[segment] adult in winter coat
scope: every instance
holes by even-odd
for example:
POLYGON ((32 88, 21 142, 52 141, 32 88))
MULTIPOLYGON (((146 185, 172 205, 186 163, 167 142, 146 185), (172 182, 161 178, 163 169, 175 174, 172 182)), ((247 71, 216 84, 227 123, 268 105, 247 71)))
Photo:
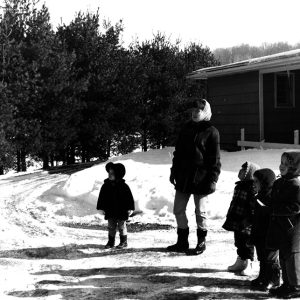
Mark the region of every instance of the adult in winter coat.
POLYGON ((109 233, 108 238, 108 242, 105 248, 113 248, 115 244, 115 238, 117 226, 120 234, 120 243, 117 248, 122 248, 127 247, 127 233, 126 222, 129 216, 134 209, 134 200, 130 189, 123 178, 125 176, 126 170, 123 164, 120 163, 114 164, 111 162, 106 165, 106 170, 109 174, 109 178, 105 179, 104 183, 100 191, 97 204, 97 210, 102 210, 105 214, 105 219, 108 220, 108 229, 109 233))
POLYGON ((220 140, 218 130, 212 125, 210 121, 212 114, 210 105, 206 100, 202 99, 193 103, 192 118, 183 128, 176 143, 170 177, 170 181, 175 187, 176 191, 174 203, 174 212, 177 223, 177 230, 178 238, 176 244, 168 247, 168 251, 184 252, 189 249, 188 237, 189 233, 188 220, 186 214, 186 208, 190 197, 193 193, 194 198, 198 241, 195 250, 188 253, 195 254, 200 254, 206 249, 205 240, 207 233, 205 204, 207 200, 207 196, 215 191, 221 167, 220 160, 220 140))
POLYGON ((280 170, 281 178, 277 179, 274 184, 272 189, 271 216, 270 226, 267 238, 267 246, 272 249, 279 249, 280 264, 282 269, 282 275, 283 283, 280 287, 270 290, 270 295, 282 298, 300 298, 300 182, 299 178, 300 174, 300 152, 295 151, 284 152, 281 158, 280 170))
POLYGON ((234 264, 228 267, 228 271, 235 272, 240 272, 240 274, 245 276, 252 275, 252 262, 254 258, 254 246, 251 244, 250 237, 253 220, 255 201, 255 193, 253 175, 256 170, 260 167, 252 162, 246 162, 242 165, 238 175, 240 181, 236 182, 233 195, 223 228, 226 230, 234 232, 234 240, 237 251, 237 258, 234 264))
POLYGON ((279 251, 266 248, 266 239, 270 221, 272 200, 271 195, 272 187, 276 179, 275 173, 270 169, 265 168, 255 171, 254 176, 253 174, 255 188, 257 192, 256 199, 253 224, 251 234, 251 238, 256 250, 258 260, 260 264, 259 274, 257 278, 251 281, 251 286, 256 289, 265 291, 280 284, 280 270, 278 252, 279 251))

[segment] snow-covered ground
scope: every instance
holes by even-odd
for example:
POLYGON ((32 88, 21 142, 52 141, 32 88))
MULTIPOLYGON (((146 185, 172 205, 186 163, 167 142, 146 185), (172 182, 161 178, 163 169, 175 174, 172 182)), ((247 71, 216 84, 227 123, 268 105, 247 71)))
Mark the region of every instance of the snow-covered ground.
MULTIPOLYGON (((155 150, 144 153, 139 152, 119 157, 113 158, 113 162, 122 162, 128 171, 125 177, 132 190, 135 199, 136 213, 129 223, 129 249, 122 251, 107 251, 103 249, 107 234, 103 217, 95 209, 99 189, 107 175, 104 164, 99 164, 71 175, 38 171, 18 176, 3 176, 0 181, 0 299, 106 299, 246 299, 257 299, 265 296, 261 293, 254 293, 248 289, 248 278, 242 278, 226 272, 226 266, 236 259, 232 242, 232 234, 222 230, 221 226, 229 204, 239 168, 246 161, 252 161, 263 167, 268 167, 277 172, 282 150, 250 150, 238 152, 222 152, 222 171, 216 192, 209 197, 208 206, 210 233, 208 239, 208 250, 198 258, 164 252, 165 247, 175 240, 175 221, 172 213, 174 190, 169 181, 169 176, 173 148, 167 148, 162 150, 155 150)), ((192 231, 190 241, 193 247, 196 240, 192 200, 187 208, 192 231)))

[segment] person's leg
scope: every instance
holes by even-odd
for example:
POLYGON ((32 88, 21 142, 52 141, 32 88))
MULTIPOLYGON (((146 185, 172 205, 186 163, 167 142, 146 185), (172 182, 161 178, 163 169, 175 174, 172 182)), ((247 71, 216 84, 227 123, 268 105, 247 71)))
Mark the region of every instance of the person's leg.
POLYGON ((177 227, 181 229, 187 229, 188 227, 188 220, 186 214, 186 209, 190 196, 190 194, 179 192, 181 191, 176 191, 175 196, 173 212, 176 218, 177 223, 177 227))
POLYGON ((254 246, 256 250, 257 258, 259 262, 259 272, 258 277, 251 281, 251 286, 254 288, 260 289, 262 285, 265 280, 267 274, 266 273, 266 253, 264 245, 264 241, 263 241, 257 237, 255 241, 254 246))
POLYGON ((239 257, 243 260, 249 259, 253 261, 254 257, 254 246, 251 244, 250 237, 249 235, 243 233, 235 232, 235 245, 237 248, 237 253, 239 257))
POLYGON ((207 195, 194 195, 195 211, 196 221, 197 225, 197 229, 200 229, 204 231, 207 231, 207 214, 206 210, 208 198, 207 195))
POLYGON ((263 263, 264 274, 263 278, 262 283, 260 286, 261 290, 265 290, 266 291, 271 289, 280 285, 280 267, 279 262, 278 251, 277 250, 273 250, 267 249, 264 247, 264 265, 263 263))
POLYGON ((279 253, 280 264, 282 272, 282 276, 283 284, 289 285, 289 281, 287 272, 286 263, 286 256, 285 258, 286 254, 283 250, 280 250, 279 253))
POLYGON ((126 221, 122 220, 118 220, 118 228, 120 236, 120 244, 116 247, 119 248, 126 248, 128 246, 127 241, 127 228, 126 221))
POLYGON ((177 224, 177 232, 178 238, 176 244, 167 247, 167 250, 170 251, 180 252, 184 252, 189 249, 188 237, 189 233, 188 220, 186 214, 186 209, 190 196, 190 194, 183 193, 178 191, 176 191, 174 203, 174 207, 173 211, 176 218, 177 224))
POLYGON ((119 220, 118 223, 118 228, 120 236, 123 236, 127 235, 127 225, 126 221, 122 220, 119 220))
POLYGON ((239 232, 234 232, 234 235, 235 245, 237 249, 237 254, 238 256, 236 262, 232 265, 228 267, 228 270, 232 272, 241 272, 240 274, 245 276, 252 275, 252 264, 251 260, 253 260, 254 254, 254 247, 253 245, 249 245, 250 239, 249 235, 244 234, 239 232))
POLYGON ((286 271, 288 279, 289 284, 294 287, 300 287, 300 253, 290 253, 286 259, 286 271))
POLYGON ((190 254, 197 255, 202 254, 206 249, 206 244, 205 244, 207 233, 207 215, 206 211, 207 201, 207 195, 194 195, 195 212, 197 227, 197 242, 196 249, 192 250, 190 254))
POLYGON ((109 235, 113 237, 115 237, 117 228, 117 220, 112 218, 110 219, 108 219, 108 227, 109 235))
POLYGON ((115 238, 117 226, 117 221, 114 219, 108 219, 108 241, 105 247, 106 248, 113 248, 115 244, 115 238))
POLYGON ((281 298, 299 298, 300 296, 300 292, 298 289, 297 285, 298 279, 299 279, 295 273, 296 268, 296 264, 300 262, 297 261, 300 257, 295 256, 287 249, 283 247, 279 250, 279 254, 280 264, 282 272, 282 277, 283 283, 280 287, 272 289, 270 289, 270 295, 275 296, 281 298), (294 287, 293 284, 297 284, 294 287))

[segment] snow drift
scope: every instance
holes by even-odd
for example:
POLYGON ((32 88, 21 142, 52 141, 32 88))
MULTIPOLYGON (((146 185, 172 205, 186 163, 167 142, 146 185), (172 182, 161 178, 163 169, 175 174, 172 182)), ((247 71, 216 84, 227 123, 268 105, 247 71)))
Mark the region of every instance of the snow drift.
MULTIPOLYGON (((114 158, 109 161, 123 163, 126 168, 126 173, 125 178, 132 190, 135 200, 136 211, 144 213, 144 217, 150 215, 157 218, 162 218, 173 219, 172 214, 174 195, 175 192, 173 186, 169 183, 169 179, 173 148, 167 148, 160 150, 152 150, 148 152, 138 152, 114 158)), ((270 168, 277 172, 278 167, 282 150, 249 150, 237 152, 221 152, 222 170, 215 194, 209 196, 207 205, 209 217, 213 219, 218 218, 223 218, 227 211, 239 168, 246 161, 253 161, 261 166, 270 168)), ((102 184, 107 175, 105 168, 106 162, 73 174, 62 184, 54 187, 48 191, 46 197, 53 197, 62 203, 68 201, 71 210, 60 213, 63 215, 83 217, 89 216, 97 214, 96 207, 97 198, 102 184)), ((193 208, 191 200, 188 207, 188 213, 193 214, 193 208)))

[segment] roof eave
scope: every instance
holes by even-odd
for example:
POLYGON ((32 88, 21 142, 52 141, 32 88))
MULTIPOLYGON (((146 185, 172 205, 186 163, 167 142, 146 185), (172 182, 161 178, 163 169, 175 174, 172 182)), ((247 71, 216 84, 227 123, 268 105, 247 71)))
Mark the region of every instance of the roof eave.
POLYGON ((253 71, 259 71, 265 69, 275 68, 284 66, 288 67, 294 64, 300 64, 300 57, 293 57, 291 58, 285 58, 280 60, 272 61, 266 61, 259 63, 260 62, 245 64, 247 65, 235 66, 234 65, 230 68, 226 67, 227 68, 215 67, 207 68, 198 70, 191 73, 187 75, 187 78, 195 80, 206 79, 213 77, 217 77, 236 74, 248 72, 253 71))

